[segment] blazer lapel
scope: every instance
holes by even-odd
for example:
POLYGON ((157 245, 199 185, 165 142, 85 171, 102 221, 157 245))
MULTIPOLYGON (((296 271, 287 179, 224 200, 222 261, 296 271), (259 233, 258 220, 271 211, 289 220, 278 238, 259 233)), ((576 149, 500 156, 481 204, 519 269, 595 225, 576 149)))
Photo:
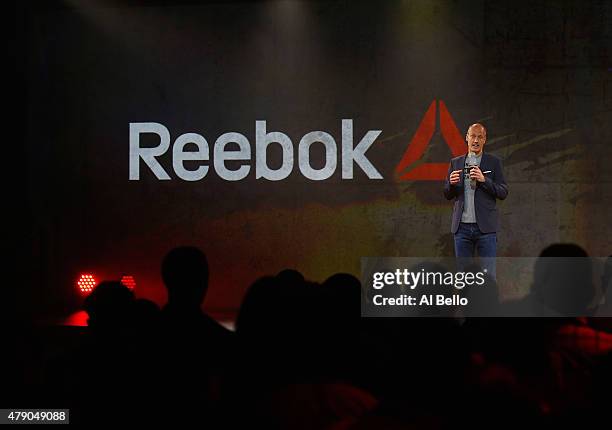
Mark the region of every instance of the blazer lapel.
MULTIPOLYGON (((492 169, 491 156, 485 153, 483 153, 480 165, 480 170, 483 172, 487 171, 492 169)), ((486 175, 490 175, 492 177, 493 172, 489 173, 491 174, 484 174, 486 178, 486 175)))
MULTIPOLYGON (((459 183, 459 187, 462 188, 464 187, 464 175, 463 170, 465 166, 465 162, 467 154, 462 156, 461 156, 458 161, 458 165, 455 166, 455 169, 461 169, 461 179, 459 183)), ((460 194, 460 199, 463 199, 463 190, 460 194)))
POLYGON ((458 167, 463 169, 465 165, 465 162, 467 154, 462 156, 459 159, 459 165, 458 167))

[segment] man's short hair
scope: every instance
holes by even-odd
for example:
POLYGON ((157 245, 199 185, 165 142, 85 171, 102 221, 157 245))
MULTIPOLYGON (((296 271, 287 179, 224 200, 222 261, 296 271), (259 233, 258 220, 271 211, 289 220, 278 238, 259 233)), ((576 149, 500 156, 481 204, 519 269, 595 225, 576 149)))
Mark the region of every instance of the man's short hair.
POLYGON ((468 128, 467 133, 469 133, 469 131, 472 127, 477 126, 479 126, 483 128, 485 136, 487 135, 487 128, 481 123, 472 123, 468 128))

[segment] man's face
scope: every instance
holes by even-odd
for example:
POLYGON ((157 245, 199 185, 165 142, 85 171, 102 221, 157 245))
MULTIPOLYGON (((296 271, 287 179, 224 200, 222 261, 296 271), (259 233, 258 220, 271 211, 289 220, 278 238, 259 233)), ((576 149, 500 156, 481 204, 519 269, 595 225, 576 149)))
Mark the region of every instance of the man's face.
POLYGON ((480 125, 476 125, 469 128, 466 136, 466 140, 468 145, 468 151, 478 155, 482 152, 484 146, 486 141, 486 133, 484 128, 480 125))

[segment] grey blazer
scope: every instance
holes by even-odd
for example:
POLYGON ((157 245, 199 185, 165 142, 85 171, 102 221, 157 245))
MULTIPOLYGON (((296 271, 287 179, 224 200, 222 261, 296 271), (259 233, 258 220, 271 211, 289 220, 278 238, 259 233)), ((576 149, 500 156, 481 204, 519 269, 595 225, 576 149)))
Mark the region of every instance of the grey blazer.
MULTIPOLYGON (((508 194, 508 187, 503 172, 501 159, 493 155, 489 154, 483 152, 482 158, 480 164, 480 168, 482 172, 490 170, 490 173, 484 174, 485 178, 485 183, 477 182, 474 200, 476 219, 479 229, 484 233, 496 232, 499 227, 499 221, 498 212, 496 206, 496 199, 504 200, 508 194)), ((449 181, 450 173, 454 170, 464 169, 465 163, 466 155, 462 155, 451 159, 444 186, 444 195, 448 201, 454 198, 454 204, 452 216, 452 223, 451 232, 456 233, 460 224, 464 205, 464 191, 463 178, 458 185, 451 185, 449 181)))

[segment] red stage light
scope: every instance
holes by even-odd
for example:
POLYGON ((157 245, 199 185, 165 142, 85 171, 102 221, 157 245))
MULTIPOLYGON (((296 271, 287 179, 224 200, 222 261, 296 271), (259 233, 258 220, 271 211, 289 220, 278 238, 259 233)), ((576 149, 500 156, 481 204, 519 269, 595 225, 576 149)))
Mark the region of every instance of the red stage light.
POLYGON ((96 285, 96 281, 93 274, 81 274, 79 280, 77 281, 77 285, 81 293, 86 294, 90 294, 93 289, 96 285))
POLYGON ((123 275, 120 282, 130 290, 134 290, 136 283, 135 278, 131 275, 123 275))

